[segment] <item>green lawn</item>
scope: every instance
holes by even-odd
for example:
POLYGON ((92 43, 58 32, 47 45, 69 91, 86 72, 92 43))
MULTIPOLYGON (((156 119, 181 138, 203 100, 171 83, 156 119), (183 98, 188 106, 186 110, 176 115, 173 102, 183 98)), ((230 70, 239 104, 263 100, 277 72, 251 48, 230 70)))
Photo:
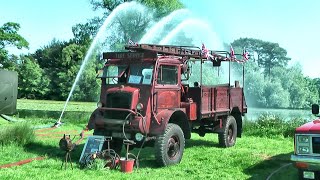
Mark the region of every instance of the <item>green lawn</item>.
MULTIPOLYGON (((66 170, 60 168, 64 154, 59 148, 58 143, 63 133, 69 133, 76 136, 81 130, 81 126, 76 126, 71 124, 67 124, 53 131, 41 132, 37 132, 37 134, 50 134, 50 137, 38 136, 34 143, 21 147, 13 145, 0 147, 0 165, 28 158, 33 158, 39 156, 46 156, 46 160, 34 161, 25 165, 4 169, 0 169, 0 175, 1 179, 64 179, 89 179, 93 178, 98 179, 112 178, 119 179, 150 179, 151 176, 154 179, 250 179, 266 179, 267 176, 282 165, 289 163, 289 158, 292 153, 292 138, 278 138, 276 139, 245 136, 238 141, 235 147, 225 149, 218 146, 217 135, 207 135, 203 138, 195 134, 192 135, 192 139, 187 141, 183 158, 181 163, 173 166, 160 168, 156 164, 153 154, 153 148, 146 148, 142 150, 140 157, 140 169, 135 169, 132 174, 124 174, 117 170, 104 170, 80 169, 77 163, 78 162, 85 140, 72 154, 72 158, 75 169, 71 171, 70 167, 66 170)), ((286 168, 275 175, 276 179, 281 179, 283 173, 285 173, 284 180, 290 175, 294 179, 296 176, 296 170, 292 168, 288 171, 286 168)), ((138 149, 131 151, 136 154, 138 149)))
MULTIPOLYGON (((36 131, 37 136, 34 142, 23 147, 12 144, 10 145, 0 145, 0 165, 19 161, 24 159, 45 156, 45 160, 36 161, 20 166, 4 169, 0 169, 0 179, 86 179, 195 179, 261 179, 265 179, 273 172, 282 166, 290 163, 290 156, 293 152, 293 139, 277 137, 275 138, 268 138, 249 136, 245 132, 243 138, 238 138, 236 146, 229 148, 220 148, 218 145, 218 139, 216 134, 210 134, 200 138, 197 134, 192 134, 192 139, 186 141, 186 146, 181 164, 167 167, 158 167, 155 161, 153 148, 147 148, 143 149, 140 155, 140 168, 135 170, 130 174, 121 173, 120 170, 94 169, 80 169, 78 163, 85 140, 71 153, 74 170, 69 167, 65 170, 60 168, 65 153, 59 149, 58 143, 64 133, 73 135, 78 135, 84 126, 92 110, 95 109, 95 103, 79 103, 75 102, 68 105, 68 111, 76 111, 61 120, 66 123, 59 128, 53 130, 43 131, 36 131), (80 110, 80 106, 85 109, 80 110), (85 115, 81 114, 85 111, 85 115)), ((40 101, 18 100, 18 109, 37 110, 45 112, 51 110, 59 111, 64 102, 50 101, 40 101)), ((38 126, 42 124, 51 124, 56 121, 56 117, 50 117, 50 113, 44 116, 40 113, 33 116, 28 116, 23 119, 34 125, 38 126)), ((291 165, 281 169, 270 178, 272 179, 297 179, 297 170, 291 165)), ((12 124, 0 119, 0 127, 12 124)), ((137 154, 138 148, 132 151, 132 153, 137 154)), ((93 134, 91 130, 87 135, 93 134)))
MULTIPOLYGON (((40 100, 18 99, 17 102, 17 109, 20 110, 33 110, 52 111, 62 111, 64 107, 65 101, 58 101, 40 100)), ((69 101, 67 105, 66 111, 75 111, 92 112, 96 107, 97 102, 79 102, 69 101)))

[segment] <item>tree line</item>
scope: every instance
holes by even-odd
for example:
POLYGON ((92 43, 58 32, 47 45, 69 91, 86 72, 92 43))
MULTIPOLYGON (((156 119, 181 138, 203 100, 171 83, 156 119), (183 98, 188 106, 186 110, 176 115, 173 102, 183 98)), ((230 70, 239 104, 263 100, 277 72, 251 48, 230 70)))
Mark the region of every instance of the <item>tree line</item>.
MULTIPOLYGON (((54 39, 47 45, 35 51, 34 53, 24 54, 17 56, 10 54, 6 48, 12 46, 19 48, 28 48, 28 42, 18 33, 20 25, 12 22, 6 23, 0 27, 0 62, 3 66, 3 68, 17 71, 19 76, 19 82, 18 97, 23 98, 45 99, 56 100, 65 100, 67 97, 83 60, 90 45, 104 19, 120 4, 128 1, 120 0, 91 0, 90 2, 94 10, 100 9, 104 9, 104 16, 90 19, 85 23, 73 25, 72 30, 74 37, 67 41, 61 41, 54 39)), ((257 58, 251 58, 245 65, 245 92, 249 106, 260 107, 289 108, 309 108, 312 103, 319 103, 320 78, 313 79, 304 76, 300 65, 296 64, 292 66, 288 66, 288 62, 292 59, 287 56, 287 51, 276 43, 250 38, 241 38, 230 43, 236 52, 241 53, 244 47, 251 54, 255 54, 257 58)), ((126 44, 129 38, 136 42, 144 35, 152 24, 176 9, 180 9, 184 6, 177 0, 140 0, 138 1, 147 7, 145 11, 137 13, 130 12, 115 20, 112 30, 107 38, 105 42, 111 51, 122 50, 123 45, 126 44), (135 18, 135 22, 130 20, 135 18)), ((96 50, 93 56, 91 56, 72 97, 73 100, 80 101, 97 101, 99 96, 100 81, 96 78, 96 71, 103 65, 99 58, 100 51, 96 50)), ((181 37, 174 42, 180 45, 193 45, 192 38, 188 38, 182 33, 181 37)), ((242 72, 242 64, 233 66, 232 73, 239 76, 242 72)), ((217 77, 209 75, 207 77, 217 78, 217 77)), ((226 45, 226 49, 229 49, 229 45, 226 45)), ((209 79, 209 81, 214 81, 214 79, 209 79)))

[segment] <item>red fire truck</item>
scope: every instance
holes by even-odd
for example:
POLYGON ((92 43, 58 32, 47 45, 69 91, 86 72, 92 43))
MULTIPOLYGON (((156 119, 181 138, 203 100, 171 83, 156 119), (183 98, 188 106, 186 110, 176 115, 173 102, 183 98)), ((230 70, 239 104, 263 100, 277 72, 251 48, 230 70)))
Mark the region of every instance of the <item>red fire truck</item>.
POLYGON ((93 112, 87 126, 89 130, 94 129, 94 135, 112 137, 111 147, 119 152, 123 144, 123 140, 132 140, 135 147, 154 146, 156 159, 159 165, 165 166, 179 163, 182 158, 186 139, 190 139, 192 131, 203 137, 207 133, 218 133, 219 144, 224 147, 230 147, 236 144, 236 137, 241 137, 242 129, 242 116, 247 112, 247 108, 243 90, 238 81, 234 83, 229 82, 225 84, 207 86, 202 84, 202 68, 205 61, 211 61, 214 67, 218 67, 225 62, 229 63, 229 77, 230 75, 230 62, 240 61, 226 51, 215 51, 207 50, 204 54, 204 50, 196 47, 178 46, 169 46, 146 44, 125 46, 128 52, 112 52, 102 53, 105 64, 104 68, 99 72, 97 77, 101 79, 101 94, 97 109, 93 112), (187 84, 183 83, 183 77, 188 78, 190 73, 190 61, 200 61, 200 78, 198 82, 187 84))
MULTIPOLYGON (((291 160, 294 161, 295 165, 298 169, 299 173, 299 179, 320 179, 320 117, 299 127, 295 129, 294 146, 294 153, 291 157, 291 160)), ((312 107, 312 114, 317 115, 319 114, 319 105, 314 104, 312 107)))

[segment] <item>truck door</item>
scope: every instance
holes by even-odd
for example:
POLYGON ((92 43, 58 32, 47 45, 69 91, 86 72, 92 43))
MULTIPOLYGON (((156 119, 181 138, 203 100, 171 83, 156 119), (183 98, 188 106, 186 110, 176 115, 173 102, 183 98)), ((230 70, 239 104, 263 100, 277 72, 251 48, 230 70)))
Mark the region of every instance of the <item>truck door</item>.
POLYGON ((177 65, 169 65, 161 64, 163 65, 159 65, 154 93, 154 111, 157 113, 163 109, 178 108, 180 107, 180 100, 181 92, 180 81, 178 75, 180 74, 180 70, 177 65))

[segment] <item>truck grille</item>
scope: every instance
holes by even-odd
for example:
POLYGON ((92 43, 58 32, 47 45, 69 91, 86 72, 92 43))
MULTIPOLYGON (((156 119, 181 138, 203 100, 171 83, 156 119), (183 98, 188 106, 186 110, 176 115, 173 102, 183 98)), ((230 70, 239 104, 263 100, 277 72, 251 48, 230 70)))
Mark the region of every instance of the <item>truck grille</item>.
MULTIPOLYGON (((111 93, 107 94, 106 101, 106 107, 111 108, 118 108, 127 109, 131 109, 132 94, 131 93, 121 92, 113 92, 115 93, 111 93)), ((128 114, 128 112, 119 111, 111 110, 113 111, 108 111, 106 112, 104 117, 106 118, 113 119, 122 119, 124 120, 128 114)))
POLYGON ((320 137, 312 137, 312 152, 315 154, 320 154, 320 137))

